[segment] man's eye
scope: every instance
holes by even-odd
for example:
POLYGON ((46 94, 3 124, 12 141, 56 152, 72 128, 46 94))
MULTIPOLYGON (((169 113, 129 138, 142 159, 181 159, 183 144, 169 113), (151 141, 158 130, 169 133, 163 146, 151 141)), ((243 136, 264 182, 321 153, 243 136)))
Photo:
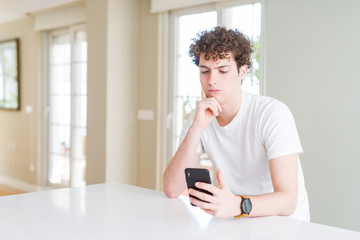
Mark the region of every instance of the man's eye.
POLYGON ((201 71, 202 74, 205 74, 209 72, 210 71, 201 71))
POLYGON ((224 73, 222 74, 228 73, 228 71, 220 71, 220 73, 224 73))

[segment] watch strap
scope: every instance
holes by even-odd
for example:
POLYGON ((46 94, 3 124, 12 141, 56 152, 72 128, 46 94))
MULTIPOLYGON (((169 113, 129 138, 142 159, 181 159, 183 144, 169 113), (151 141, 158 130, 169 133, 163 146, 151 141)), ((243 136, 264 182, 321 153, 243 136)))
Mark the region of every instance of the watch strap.
POLYGON ((245 217, 249 215, 248 213, 244 213, 242 206, 242 204, 245 199, 249 199, 250 201, 250 197, 242 195, 238 196, 241 197, 240 208, 241 213, 238 215, 234 216, 235 219, 239 219, 243 217, 245 217))

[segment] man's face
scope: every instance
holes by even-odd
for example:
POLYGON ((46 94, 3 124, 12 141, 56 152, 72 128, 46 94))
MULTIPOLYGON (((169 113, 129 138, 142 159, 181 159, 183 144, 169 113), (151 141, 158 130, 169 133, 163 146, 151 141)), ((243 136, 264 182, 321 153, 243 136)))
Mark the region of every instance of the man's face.
POLYGON ((205 54, 201 54, 199 63, 200 77, 201 84, 204 91, 207 97, 213 97, 221 104, 225 104, 234 99, 239 99, 235 97, 241 92, 241 80, 246 76, 247 70, 247 66, 242 66, 238 72, 237 65, 231 53, 230 58, 226 59, 221 59, 213 60, 211 57, 209 60, 205 60, 205 54))

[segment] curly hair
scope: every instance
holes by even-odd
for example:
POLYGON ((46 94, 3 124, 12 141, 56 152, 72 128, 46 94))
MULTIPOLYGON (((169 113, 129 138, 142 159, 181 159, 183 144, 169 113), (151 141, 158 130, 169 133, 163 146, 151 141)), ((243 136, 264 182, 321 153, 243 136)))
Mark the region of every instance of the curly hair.
POLYGON ((237 30, 228 30, 224 27, 217 26, 210 31, 205 31, 197 33, 197 38, 192 39, 193 43, 190 45, 189 54, 192 59, 193 63, 199 66, 200 57, 204 52, 205 56, 205 60, 209 60, 211 56, 214 60, 221 59, 230 59, 230 53, 232 53, 237 65, 238 69, 242 66, 247 65, 250 69, 252 65, 251 60, 251 55, 254 51, 254 48, 247 36, 237 30))

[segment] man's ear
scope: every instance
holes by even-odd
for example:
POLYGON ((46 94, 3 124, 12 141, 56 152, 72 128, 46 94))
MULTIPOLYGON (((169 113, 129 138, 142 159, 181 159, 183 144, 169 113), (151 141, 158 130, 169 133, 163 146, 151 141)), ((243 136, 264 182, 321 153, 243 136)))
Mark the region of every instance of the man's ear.
POLYGON ((248 69, 248 66, 246 65, 244 65, 240 67, 239 70, 239 76, 242 81, 245 77, 246 77, 248 69))

